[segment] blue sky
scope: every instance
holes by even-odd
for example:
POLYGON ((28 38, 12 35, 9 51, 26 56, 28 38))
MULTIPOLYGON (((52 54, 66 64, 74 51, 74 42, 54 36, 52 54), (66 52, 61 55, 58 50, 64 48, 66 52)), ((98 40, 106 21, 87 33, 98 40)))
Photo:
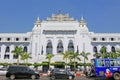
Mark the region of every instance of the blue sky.
POLYGON ((5 33, 9 33, 16 32, 14 33, 28 32, 32 31, 32 29, 34 25, 33 23, 34 23, 37 17, 38 16, 39 16, 41 20, 45 20, 46 18, 51 16, 51 14, 58 14, 58 10, 61 10, 63 14, 68 13, 69 13, 70 17, 74 17, 75 19, 80 20, 81 16, 84 16, 85 20, 86 20, 89 31, 100 33, 104 32, 105 33, 111 33, 109 32, 116 33, 120 33, 120 0, 0 0, 0 33, 4 32, 5 33))

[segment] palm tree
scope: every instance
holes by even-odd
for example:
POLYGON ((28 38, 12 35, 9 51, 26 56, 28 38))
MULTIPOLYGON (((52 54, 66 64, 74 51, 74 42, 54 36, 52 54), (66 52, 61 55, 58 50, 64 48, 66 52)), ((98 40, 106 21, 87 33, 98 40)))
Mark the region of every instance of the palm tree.
POLYGON ((114 53, 116 56, 116 58, 120 58, 120 49, 118 49, 118 51, 117 49, 115 53, 114 53))
POLYGON ((65 67, 67 67, 67 61, 69 57, 70 52, 66 51, 60 54, 63 55, 63 61, 65 58, 65 67))
POLYGON ((25 52, 21 54, 21 60, 24 60, 25 63, 26 63, 27 66, 27 61, 29 58, 31 58, 30 53, 25 52), (26 61, 25 61, 26 60, 26 61))
POLYGON ((107 51, 106 52, 107 49, 104 45, 102 48, 101 46, 100 52, 102 53, 106 53, 107 51))
POLYGON ((117 54, 118 56, 116 57, 120 57, 120 49, 117 50, 117 54))
POLYGON ((69 53, 69 58, 71 62, 73 59, 74 65, 74 69, 76 69, 76 64, 75 60, 81 61, 80 56, 79 58, 79 53, 76 53, 73 51, 69 53))
POLYGON ((89 51, 88 53, 85 53, 84 51, 81 53, 80 54, 84 59, 84 70, 86 73, 86 66, 85 63, 86 65, 86 60, 88 60, 88 55, 90 55, 89 51))
POLYGON ((109 52, 109 58, 117 58, 117 54, 113 52, 109 52))
POLYGON ((13 51, 12 50, 13 55, 17 56, 17 65, 19 65, 19 58, 22 53, 23 53, 22 48, 21 46, 18 47, 17 45, 13 51))
POLYGON ((98 54, 96 51, 96 53, 92 55, 96 58, 100 58, 99 52, 98 54))
POLYGON ((107 58, 107 53, 106 55, 107 51, 106 52, 107 48, 104 46, 100 49, 101 57, 103 58, 107 58))
POLYGON ((46 59, 48 59, 48 60, 49 70, 50 68, 51 59, 55 56, 51 53, 50 53, 46 55, 46 59))

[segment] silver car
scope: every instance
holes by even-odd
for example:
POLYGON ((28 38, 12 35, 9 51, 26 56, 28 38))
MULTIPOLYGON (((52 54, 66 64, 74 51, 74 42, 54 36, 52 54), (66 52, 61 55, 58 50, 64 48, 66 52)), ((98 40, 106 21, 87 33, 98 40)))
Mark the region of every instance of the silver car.
POLYGON ((7 67, 3 67, 1 68, 0 69, 0 74, 1 76, 5 76, 7 72, 7 67))

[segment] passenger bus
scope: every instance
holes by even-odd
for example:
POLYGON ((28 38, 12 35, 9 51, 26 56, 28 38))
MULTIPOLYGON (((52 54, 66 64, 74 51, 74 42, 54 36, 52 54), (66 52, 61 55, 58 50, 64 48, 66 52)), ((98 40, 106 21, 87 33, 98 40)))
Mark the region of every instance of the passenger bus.
POLYGON ((105 77, 109 78, 112 77, 116 80, 120 80, 120 58, 115 58, 117 59, 92 59, 92 61, 94 68, 95 71, 95 75, 99 77, 105 77))

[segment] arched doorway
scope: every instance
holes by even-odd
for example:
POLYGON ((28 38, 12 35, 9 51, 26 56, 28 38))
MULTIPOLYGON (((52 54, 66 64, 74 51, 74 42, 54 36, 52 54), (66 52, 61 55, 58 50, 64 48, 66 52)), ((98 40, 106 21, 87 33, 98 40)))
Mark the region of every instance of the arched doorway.
POLYGON ((61 40, 58 41, 57 49, 57 53, 59 53, 63 52, 63 44, 61 40))
POLYGON ((97 49, 97 47, 95 45, 93 49, 94 52, 98 52, 97 49))
POLYGON ((28 51, 26 45, 23 49, 23 52, 27 52, 28 51))
POLYGON ((68 46, 68 51, 70 51, 70 52, 74 51, 74 45, 72 40, 70 40, 68 46))
POLYGON ((113 45, 111 48, 111 52, 115 52, 115 47, 113 45))
POLYGON ((46 52, 47 54, 52 53, 53 53, 52 43, 51 40, 48 40, 48 42, 46 48, 46 52))

